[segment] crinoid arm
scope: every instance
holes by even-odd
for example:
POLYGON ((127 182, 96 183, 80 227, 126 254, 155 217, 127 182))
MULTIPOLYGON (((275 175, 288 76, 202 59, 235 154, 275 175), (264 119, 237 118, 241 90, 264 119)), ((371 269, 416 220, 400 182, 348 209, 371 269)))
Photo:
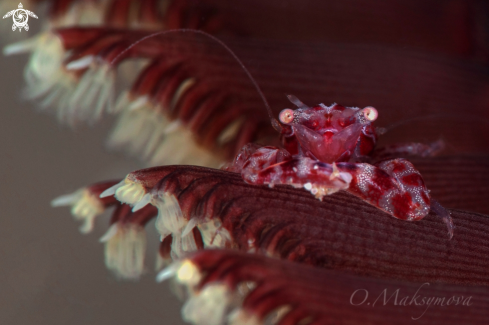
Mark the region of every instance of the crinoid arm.
POLYGON ((271 324, 284 325, 312 324, 317 325, 350 324, 372 324, 387 325, 394 324, 410 325, 413 321, 421 319, 428 324, 482 324, 486 322, 489 288, 480 286, 472 287, 439 283, 395 281, 319 268, 253 254, 228 250, 206 250, 192 255, 181 261, 174 263, 160 273, 157 279, 160 281, 170 279, 187 290, 188 298, 182 309, 182 316, 186 321, 196 325, 226 324, 239 325, 271 324), (427 310, 426 303, 421 306, 421 300, 429 297, 448 297, 459 302, 438 313, 434 313, 434 308, 427 310), (413 296, 419 303, 413 303, 413 296), (382 307, 380 315, 378 309, 382 307))
MULTIPOLYGON (((461 284, 469 278, 479 283, 489 283, 487 269, 489 261, 481 261, 480 257, 489 252, 488 247, 483 244, 489 236, 489 231, 481 233, 481 229, 489 229, 489 220, 482 215, 446 209, 459 226, 453 240, 447 243, 444 223, 432 212, 419 222, 406 222, 391 218, 383 211, 344 191, 324 197, 322 203, 304 190, 278 185, 274 187, 250 185, 242 181, 241 174, 194 166, 162 166, 131 172, 120 182, 102 191, 103 200, 116 200, 128 206, 114 214, 112 225, 116 224, 103 240, 110 239, 115 232, 122 235, 110 243, 128 243, 124 238, 143 238, 143 228, 154 217, 161 241, 158 266, 166 264, 173 259, 179 259, 191 252, 205 248, 230 248, 272 256, 322 267, 361 273, 365 275, 419 281, 442 281, 461 284), (429 266, 411 269, 412 263, 429 263, 429 266), (460 270, 460 263, 476 264, 477 266, 460 270), (401 245, 417 248, 399 253, 401 245), (479 252, 474 255, 466 255, 470 251, 479 252), (479 233, 478 238, 469 234, 479 233)), ((447 177, 446 171, 433 169, 428 166, 423 170, 435 177, 447 177)), ((437 188, 434 193, 443 203, 450 199, 451 195, 437 188)), ((143 270, 140 266, 133 265, 132 270, 143 270)), ((465 198, 475 199, 470 192, 465 198)))
POLYGON ((109 146, 116 149, 124 149, 151 165, 185 163, 218 167, 227 158, 231 158, 246 143, 256 141, 272 132, 268 117, 260 98, 238 63, 218 44, 200 34, 187 32, 159 35, 149 32, 102 28, 69 28, 54 31, 39 38, 38 42, 45 42, 43 49, 50 47, 54 53, 35 53, 26 74, 28 82, 26 96, 33 99, 39 99, 42 107, 55 112, 60 121, 75 127, 84 121, 94 123, 107 113, 120 115, 117 124, 109 139, 109 146), (129 60, 140 63, 135 68, 137 72, 130 88, 121 92, 115 101, 115 81, 123 72, 122 64, 129 60))

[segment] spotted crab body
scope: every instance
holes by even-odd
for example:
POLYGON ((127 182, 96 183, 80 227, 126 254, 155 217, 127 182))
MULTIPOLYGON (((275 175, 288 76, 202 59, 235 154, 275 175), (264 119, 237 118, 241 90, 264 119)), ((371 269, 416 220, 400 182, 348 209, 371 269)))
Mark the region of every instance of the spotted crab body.
POLYGON ((262 147, 251 144, 244 147, 231 164, 224 169, 240 173, 245 181, 252 184, 267 184, 271 186, 283 184, 306 189, 321 200, 325 195, 329 195, 341 190, 347 191, 399 219, 411 221, 420 220, 428 214, 435 203, 434 210, 443 218, 448 227, 451 238, 453 232, 453 224, 448 212, 431 199, 420 172, 407 160, 395 156, 413 154, 425 156, 434 153, 433 146, 406 144, 380 150, 381 156, 374 149, 378 137, 373 124, 379 114, 374 107, 358 108, 346 107, 336 104, 329 106, 322 104, 312 107, 307 106, 293 96, 288 96, 292 103, 299 107, 295 110, 285 109, 280 113, 282 148, 268 146, 262 147), (417 148, 422 150, 412 150, 408 148, 417 148))

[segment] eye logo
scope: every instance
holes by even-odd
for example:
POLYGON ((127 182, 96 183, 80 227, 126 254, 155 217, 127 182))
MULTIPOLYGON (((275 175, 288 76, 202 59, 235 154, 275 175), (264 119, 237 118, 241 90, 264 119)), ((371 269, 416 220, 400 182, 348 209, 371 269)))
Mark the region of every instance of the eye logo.
POLYGON ((19 2, 18 8, 9 12, 5 15, 4 14, 3 19, 7 18, 11 16, 13 17, 13 21, 12 30, 14 31, 18 28, 20 33, 23 27, 27 32, 29 29, 29 27, 27 23, 28 21, 28 16, 30 16, 37 19, 39 17, 32 12, 28 10, 23 9, 23 5, 19 2))

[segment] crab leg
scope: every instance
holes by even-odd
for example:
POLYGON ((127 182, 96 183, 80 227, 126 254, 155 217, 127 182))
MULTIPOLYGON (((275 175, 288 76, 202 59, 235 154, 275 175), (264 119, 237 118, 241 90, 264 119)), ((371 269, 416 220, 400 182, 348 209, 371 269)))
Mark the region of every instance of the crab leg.
POLYGON ((372 155, 375 161, 397 158, 401 156, 408 156, 431 157, 438 155, 437 154, 445 148, 445 144, 443 140, 439 140, 428 144, 412 142, 386 146, 375 150, 372 155))
POLYGON ((293 157, 286 150, 273 147, 258 147, 254 145, 247 145, 237 156, 232 165, 225 168, 230 171, 240 172, 245 182, 253 184, 267 184, 271 186, 282 184, 306 189, 319 199, 340 190, 345 190, 361 198, 365 201, 399 219, 411 221, 419 220, 426 216, 432 207, 435 213, 441 216, 447 225, 450 237, 453 233, 453 224, 449 213, 439 205, 432 204, 429 193, 420 174, 410 162, 401 158, 381 162, 375 165, 364 163, 338 163, 328 164, 306 157, 293 157))
MULTIPOLYGON (((444 220, 447 226, 450 239, 453 235, 453 223, 449 213, 436 201, 432 201, 419 171, 407 160, 400 158, 381 162, 375 165, 363 164, 347 164, 355 166, 356 171, 351 171, 353 178, 350 186, 347 191, 361 198, 371 204, 399 219, 411 221, 419 220, 426 216, 431 209, 444 220)), ((341 163, 337 165, 340 171, 344 168, 344 164, 341 163)))
POLYGON ((236 157, 233 163, 224 169, 230 171, 239 172, 247 183, 254 184, 268 184, 271 188, 275 185, 289 185, 299 188, 305 188, 321 200, 323 196, 331 194, 343 189, 347 189, 352 178, 347 169, 340 171, 335 164, 328 164, 306 157, 293 157, 284 149, 269 146, 263 147, 259 147, 251 144, 244 147, 236 157))

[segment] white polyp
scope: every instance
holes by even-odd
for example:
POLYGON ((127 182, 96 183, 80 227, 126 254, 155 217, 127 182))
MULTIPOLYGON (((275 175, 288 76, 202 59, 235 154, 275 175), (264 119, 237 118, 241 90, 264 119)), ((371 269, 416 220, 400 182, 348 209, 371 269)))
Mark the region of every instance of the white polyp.
MULTIPOLYGON (((108 141, 109 146, 114 147, 124 147, 131 143, 132 139, 137 136, 142 128, 142 120, 141 118, 142 112, 138 111, 134 111, 122 110, 121 114, 120 114, 115 127, 112 131, 108 141)), ((120 95, 118 101, 117 101, 115 110, 119 113, 121 103, 125 97, 124 95, 120 95)))
POLYGON ((168 124, 164 130, 164 134, 167 135, 175 132, 179 130, 179 128, 183 127, 181 120, 174 120, 168 124))
POLYGON ((79 120, 86 121, 92 123, 98 120, 102 117, 104 110, 110 111, 113 98, 112 99, 113 94, 115 73, 108 64, 93 66, 87 71, 84 74, 77 86, 70 101, 69 105, 71 108, 69 116, 73 123, 79 120))
POLYGON ((51 207, 69 206, 74 204, 80 200, 83 196, 83 190, 78 190, 73 193, 60 196, 56 198, 51 201, 51 207))
POLYGON ((116 190, 124 185, 125 185, 125 179, 120 182, 107 189, 100 194, 100 198, 104 198, 106 197, 113 196, 116 192, 116 190))
POLYGON ((167 257, 168 258, 163 258, 158 251, 156 254, 155 267, 155 271, 157 272, 162 271, 162 269, 168 266, 173 262, 171 258, 167 257))
POLYGON ((68 114, 68 121, 71 125, 78 119, 84 120, 87 116, 87 106, 91 106, 94 99, 97 95, 99 88, 98 82, 96 80, 97 68, 93 67, 85 71, 85 72, 79 81, 74 92, 73 93, 70 100, 69 105, 70 114, 68 114))
POLYGON ((227 324, 232 325, 262 325, 262 323, 257 316, 249 313, 244 310, 244 309, 241 308, 237 308, 230 312, 227 318, 227 324))
POLYGON ((83 224, 79 227, 79 231, 83 234, 85 234, 89 233, 93 230, 96 216, 90 216, 83 219, 83 224))
POLYGON ((118 225, 116 224, 112 224, 106 232, 99 240, 99 242, 103 243, 108 242, 111 238, 115 236, 118 230, 118 225))
POLYGON ((158 216, 156 220, 156 227, 162 236, 168 235, 167 230, 174 234, 181 234, 183 229, 186 225, 188 221, 184 218, 177 199, 172 195, 164 193, 166 194, 160 194, 154 199, 153 204, 157 207, 158 211, 158 216))
POLYGON ((146 245, 146 235, 143 227, 136 224, 116 224, 112 225, 107 234, 102 238, 105 243, 105 261, 107 268, 115 273, 119 277, 127 279, 138 279, 144 270, 144 264, 146 245))
POLYGON ((139 122, 138 127, 139 131, 129 140, 126 146, 133 153, 141 159, 148 160, 153 155, 154 151, 158 145, 164 138, 164 128, 166 124, 162 116, 162 115, 148 107, 145 107, 137 111, 137 117, 139 122))
POLYGON ((283 305, 281 306, 276 308, 266 315, 262 321, 263 325, 274 325, 278 324, 283 317, 288 313, 291 311, 292 307, 288 305, 283 305))
POLYGON ((55 112, 60 122, 70 125, 74 127, 78 121, 87 121, 92 123, 100 118, 105 107, 111 107, 114 84, 114 73, 107 64, 93 67, 84 73, 80 80, 69 70, 76 70, 88 67, 93 63, 94 57, 90 55, 68 63, 66 67, 63 67, 63 62, 68 55, 63 46, 61 39, 53 33, 46 32, 22 45, 17 45, 5 49, 9 53, 15 53, 23 51, 31 51, 32 53, 24 73, 27 86, 24 92, 26 98, 37 101, 42 109, 55 112))
POLYGON ((131 102, 130 101, 127 109, 130 110, 135 110, 143 107, 147 104, 149 100, 148 96, 140 96, 135 100, 131 102))
POLYGON ((114 83, 115 85, 115 72, 110 69, 108 65, 100 72, 103 73, 105 78, 103 78, 107 81, 103 83, 100 96, 98 98, 93 117, 94 120, 98 120, 102 115, 104 108, 108 113, 113 111, 114 94, 115 88, 114 83))
POLYGON ((62 70, 62 63, 65 53, 60 39, 55 35, 48 33, 44 33, 31 40, 29 46, 32 53, 28 63, 24 72, 24 76, 27 84, 24 94, 29 99, 37 99, 45 95, 50 97, 44 103, 45 106, 50 101, 54 106, 63 96, 65 91, 70 88, 65 84, 71 81, 65 75, 62 70))
POLYGON ((191 132, 181 125, 177 130, 169 134, 165 134, 165 139, 159 145, 156 149, 151 161, 152 164, 158 164, 159 162, 163 162, 166 164, 178 164, 183 162, 190 163, 184 159, 188 156, 196 154, 199 155, 199 151, 191 151, 195 149, 194 141, 191 137, 191 132))
POLYGON ((128 180, 127 177, 124 181, 124 185, 120 186, 115 192, 115 196, 120 202, 128 204, 133 205, 139 202, 143 197, 146 193, 145 189, 141 184, 128 180))
POLYGON ((184 257, 185 253, 183 249, 182 237, 180 233, 173 233, 172 236, 171 252, 171 256, 173 260, 178 260, 184 257))
POLYGON ((169 164, 186 164, 213 167, 219 166, 223 161, 217 157, 206 148, 201 146, 195 142, 195 138, 193 133, 187 128, 182 126, 170 134, 167 134, 163 141, 159 144, 150 160, 150 165, 169 164))
POLYGON ((193 232, 191 232, 186 235, 182 235, 181 239, 182 243, 182 251, 185 252, 194 252, 198 250, 197 246, 193 232))
POLYGON ((197 226, 200 230, 205 247, 208 248, 214 247, 215 248, 224 248, 228 246, 231 241, 231 236, 227 229, 223 228, 219 219, 212 219, 208 221, 203 223, 202 223, 197 226))
POLYGON ((241 127, 244 123, 246 121, 246 117, 242 116, 242 117, 236 119, 221 132, 217 139, 217 142, 219 145, 223 145, 227 143, 232 141, 237 135, 241 127))
POLYGON ((241 296, 239 297, 243 297, 247 295, 257 287, 257 285, 255 282, 249 281, 245 281, 237 284, 235 291, 241 296))
POLYGON ((123 91, 119 96, 116 101, 116 102, 113 113, 114 112, 120 112, 127 108, 127 107, 129 104, 129 92, 127 91, 123 91))
POLYGON ((171 108, 175 107, 181 97, 190 87, 194 85, 195 81, 195 79, 194 78, 190 78, 185 80, 179 85, 170 103, 171 108))
POLYGON ((90 233, 93 229, 95 217, 104 212, 105 208, 99 200, 86 189, 81 189, 71 194, 65 195, 56 198, 51 203, 52 207, 71 206, 71 213, 75 219, 84 221, 79 231, 83 233, 90 233))
POLYGON ((37 46, 38 42, 38 37, 33 37, 19 42, 13 43, 8 45, 3 48, 3 54, 6 56, 30 52, 37 46))
POLYGON ((183 237, 187 235, 196 227, 197 223, 197 218, 191 218, 184 229, 182 233, 182 235, 183 237))
POLYGON ((67 64, 66 67, 69 70, 75 70, 82 69, 86 68, 91 65, 91 64, 94 60, 94 56, 93 55, 89 55, 76 60, 72 61, 67 64))
POLYGON ((177 232, 178 233, 172 233, 172 237, 171 252, 172 259, 176 260, 180 259, 186 255, 190 252, 193 252, 198 250, 197 246, 193 232, 191 232, 184 236, 177 232))
MULTIPOLYGON (((194 134, 178 120, 170 122, 166 116, 148 102, 142 107, 136 110, 129 110, 130 103, 128 93, 122 93, 118 99, 116 105, 116 111, 122 111, 120 116, 109 138, 108 145, 115 149, 121 149, 126 151, 151 165, 174 164, 191 164, 204 165, 210 167, 217 167, 223 162, 207 149, 197 144, 194 138, 194 134)), ((136 106, 137 100, 131 103, 136 106)))
POLYGON ((164 130, 160 130, 159 127, 163 127, 167 124, 163 120, 162 116, 157 113, 154 113, 154 118, 151 125, 153 131, 148 134, 148 140, 143 144, 142 151, 142 156, 145 160, 149 160, 152 156, 157 147, 165 138, 164 130))
MULTIPOLYGON (((123 149, 143 160, 151 160, 157 147, 164 141, 165 136, 164 131, 168 122, 163 115, 148 105, 134 111, 124 108, 109 138, 109 146, 118 149, 123 149)), ((120 99, 119 103, 124 100, 120 99)), ((122 109, 117 107, 117 110, 122 109)))
POLYGON ((171 264, 164 269, 159 272, 156 278, 157 283, 158 282, 162 282, 167 280, 175 276, 181 266, 185 261, 178 261, 171 264))
POLYGON ((40 82, 49 79, 51 79, 54 74, 60 71, 65 52, 60 38, 49 32, 41 34, 36 38, 35 44, 32 48, 32 54, 29 60, 27 67, 40 82))
POLYGON ((50 93, 49 92, 46 96, 39 104, 42 109, 46 109, 50 107, 56 103, 56 102, 62 94, 62 89, 58 87, 58 88, 53 89, 50 93))
POLYGON ((205 286, 201 291, 190 297, 190 298, 185 304, 182 309, 182 316, 183 320, 194 324, 203 325, 219 325, 224 323, 227 309, 232 300, 232 295, 228 287, 224 284, 220 284, 210 284, 205 286))
POLYGON ((139 202, 135 204, 132 210, 132 212, 135 212, 143 208, 150 203, 152 199, 152 195, 150 193, 146 193, 139 202))
POLYGON ((25 95, 29 100, 37 99, 41 108, 55 111, 60 122, 75 126, 79 120, 93 122, 100 118, 105 107, 110 107, 112 100, 114 73, 108 65, 93 66, 79 79, 69 71, 90 67, 94 61, 94 57, 89 55, 68 63, 65 68, 62 63, 69 54, 65 50, 61 40, 57 35, 47 32, 31 40, 24 47, 18 46, 5 49, 10 53, 21 51, 22 49, 33 51, 24 73, 27 85, 25 95))
POLYGON ((182 261, 182 262, 178 264, 178 268, 176 274, 176 279, 179 283, 184 284, 191 287, 196 285, 200 283, 202 276, 197 266, 191 261, 191 260, 187 259, 182 261))

